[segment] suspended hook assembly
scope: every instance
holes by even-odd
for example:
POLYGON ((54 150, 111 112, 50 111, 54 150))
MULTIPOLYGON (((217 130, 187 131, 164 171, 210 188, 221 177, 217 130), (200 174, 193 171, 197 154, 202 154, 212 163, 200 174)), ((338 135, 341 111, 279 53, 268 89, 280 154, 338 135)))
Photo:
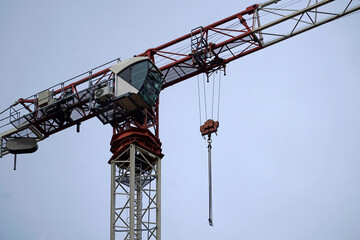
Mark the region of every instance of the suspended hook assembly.
POLYGON ((209 191, 209 216, 208 220, 210 226, 213 226, 212 201, 212 181, 211 158, 212 140, 211 136, 213 132, 214 133, 217 134, 217 130, 219 126, 219 122, 211 119, 208 119, 200 128, 201 133, 203 137, 207 136, 208 147, 208 171, 209 191))
POLYGON ((209 187, 209 219, 208 217, 209 225, 212 226, 213 226, 213 222, 212 205, 212 181, 211 164, 211 150, 212 148, 211 141, 212 143, 211 136, 210 134, 207 141, 208 143, 208 169, 209 187))

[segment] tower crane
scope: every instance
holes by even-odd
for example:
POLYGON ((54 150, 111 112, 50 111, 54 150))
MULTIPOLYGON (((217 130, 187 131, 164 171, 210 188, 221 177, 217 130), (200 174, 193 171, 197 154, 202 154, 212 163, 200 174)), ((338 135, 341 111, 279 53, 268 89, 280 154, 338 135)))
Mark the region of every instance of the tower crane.
MULTIPOLYGON (((161 161, 163 157, 159 129, 159 93, 169 87, 203 73, 209 80, 217 72, 226 72, 227 65, 233 61, 271 46, 339 18, 354 13, 360 9, 360 5, 350 1, 341 2, 332 0, 308 1, 304 4, 297 2, 291 5, 285 1, 272 0, 261 4, 254 4, 235 14, 211 24, 196 28, 187 34, 154 48, 149 49, 125 60, 116 59, 57 85, 34 94, 30 97, 19 99, 1 114, 1 139, 0 157, 14 153, 14 168, 16 168, 16 155, 26 153, 31 153, 37 150, 39 142, 72 126, 79 132, 83 121, 96 117, 105 125, 109 124, 114 129, 111 141, 111 158, 107 161, 111 166, 111 206, 110 239, 161 239, 161 161)), ((201 128, 201 134, 209 137, 217 131, 218 123, 209 119, 201 128)))

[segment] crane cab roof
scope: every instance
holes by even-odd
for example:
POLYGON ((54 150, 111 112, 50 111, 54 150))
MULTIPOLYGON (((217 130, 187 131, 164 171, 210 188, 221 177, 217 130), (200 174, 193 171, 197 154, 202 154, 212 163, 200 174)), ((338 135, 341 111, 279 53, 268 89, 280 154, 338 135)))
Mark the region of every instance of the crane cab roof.
POLYGON ((120 62, 110 67, 109 69, 116 74, 117 74, 126 69, 130 66, 142 61, 152 61, 147 57, 132 57, 134 58, 127 59, 120 62))

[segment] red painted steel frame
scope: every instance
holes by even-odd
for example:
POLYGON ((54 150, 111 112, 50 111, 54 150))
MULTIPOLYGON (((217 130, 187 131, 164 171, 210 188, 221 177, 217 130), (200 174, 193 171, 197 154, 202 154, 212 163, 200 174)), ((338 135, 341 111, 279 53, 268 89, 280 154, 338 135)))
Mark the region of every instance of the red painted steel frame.
POLYGON ((161 143, 158 137, 154 135, 146 129, 140 128, 132 128, 118 133, 113 135, 111 142, 111 147, 110 151, 114 154, 109 161, 109 164, 113 160, 117 158, 120 154, 127 150, 131 144, 135 144, 143 148, 161 158, 164 156, 161 149, 161 143))
POLYGON ((161 66, 157 65, 164 74, 165 76, 163 87, 163 89, 204 72, 218 68, 220 64, 210 65, 204 69, 196 68, 196 66, 191 66, 187 63, 192 60, 191 50, 190 46, 187 54, 180 54, 175 52, 167 51, 165 50, 183 41, 190 43, 192 35, 197 35, 204 31, 204 36, 207 37, 211 31, 222 36, 227 35, 229 39, 215 44, 209 42, 207 48, 214 53, 218 50, 219 52, 223 52, 227 51, 231 53, 231 57, 224 58, 222 63, 225 64, 258 50, 262 48, 260 41, 248 25, 243 17, 245 15, 252 15, 258 7, 256 3, 243 11, 209 25, 200 29, 169 42, 158 47, 147 50, 143 53, 137 56, 147 56, 151 59, 155 60, 155 56, 163 59, 172 60, 171 63, 161 66), (177 68, 194 68, 194 70, 187 74, 180 74, 177 78, 167 81, 166 77, 168 70, 177 68), (247 48, 237 54, 233 54, 228 46, 237 41, 247 42, 252 46, 247 48), (222 28, 218 28, 218 27, 235 20, 238 20, 244 26, 244 30, 237 30, 222 28), (234 35, 228 34, 227 32, 237 32, 240 34, 234 35), (165 56, 170 55, 172 56, 165 56))
MULTIPOLYGON (((136 56, 146 56, 155 61, 155 55, 161 55, 162 50, 171 47, 171 46, 183 41, 190 41, 192 34, 199 34, 200 30, 188 34, 155 48, 148 49, 143 53, 136 56)), ((239 21, 244 21, 242 16, 247 15, 251 15, 258 7, 257 3, 249 7, 243 11, 204 27, 204 30, 208 32, 208 31, 213 30, 217 27, 235 19, 239 19, 239 21)), ((91 78, 95 78, 108 73, 110 68, 106 68, 89 76, 68 85, 60 89, 54 91, 54 95, 55 94, 71 89, 73 92, 76 86, 86 82, 90 80, 91 78)), ((227 35, 233 37, 219 44, 213 45, 212 48, 213 50, 221 48, 237 40, 243 39, 252 35, 251 29, 247 25, 245 21, 246 31, 241 34, 236 36, 227 35)), ((188 54, 180 54, 169 52, 163 52, 168 54, 184 56, 184 57, 171 63, 164 66, 157 66, 163 72, 171 68, 192 59, 190 47, 188 54)), ((202 71, 196 71, 188 75, 181 77, 163 85, 163 88, 170 86, 196 75, 202 73, 202 71)), ((257 47, 250 50, 244 51, 242 53, 223 60, 227 63, 241 57, 253 52, 261 48, 259 44, 257 47)), ((26 107, 25 103, 34 103, 34 100, 29 100, 19 99, 18 102, 22 104, 26 107)), ((224 34, 223 32, 218 34, 224 34)), ((224 30, 229 30, 227 29, 221 29, 224 30)), ((256 38, 255 36, 252 37, 256 38)))
MULTIPOLYGON (((252 5, 243 11, 209 25, 155 48, 150 49, 136 56, 146 56, 150 58, 164 74, 163 85, 163 89, 170 86, 201 73, 208 73, 223 67, 229 62, 258 50, 262 48, 261 44, 252 30, 252 24, 249 26, 242 16, 254 14, 259 5, 252 5), (196 65, 193 58, 191 47, 192 36, 196 36, 207 39, 210 33, 226 38, 220 42, 209 42, 199 50, 209 53, 219 61, 206 61, 203 66, 196 65), (174 52, 171 48, 180 43, 189 46, 184 53, 180 53, 174 52), (243 29, 231 29, 223 25, 234 21, 243 29), (245 47, 236 53, 232 50, 240 45, 245 47), (222 57, 225 53, 231 57, 222 57), (167 60, 165 61, 158 61, 156 60, 167 60)), ((81 116, 73 121, 59 124, 55 121, 57 116, 61 116, 62 110, 58 109, 55 113, 38 118, 38 114, 37 99, 19 99, 18 102, 26 108, 31 114, 28 120, 45 137, 70 127, 95 116, 92 111, 86 111, 88 100, 79 96, 77 87, 89 81, 96 79, 100 80, 105 76, 109 77, 110 71, 108 67, 95 73, 91 73, 87 76, 79 80, 57 89, 53 89, 53 94, 62 97, 69 89, 75 97, 77 102, 69 106, 71 111, 76 110, 81 116)), ((158 101, 155 112, 147 111, 150 115, 143 116, 145 124, 138 124, 131 116, 125 121, 114 126, 117 133, 132 128, 153 129, 155 137, 159 138, 158 123, 158 101), (148 121, 149 117, 153 120, 148 121)))
MULTIPOLYGON (((155 52, 162 50, 182 41, 190 39, 192 34, 191 34, 192 33, 185 35, 167 43, 155 48, 149 49, 144 52, 144 53, 138 55, 141 56, 147 56, 150 58, 152 58, 155 52)), ((258 6, 257 4, 254 5, 249 7, 245 10, 224 19, 216 22, 205 27, 204 28, 204 29, 208 29, 216 27, 232 20, 239 18, 239 16, 241 16, 249 14, 253 14, 255 10, 258 6)), ((201 30, 196 30, 193 34, 199 34, 201 30)))

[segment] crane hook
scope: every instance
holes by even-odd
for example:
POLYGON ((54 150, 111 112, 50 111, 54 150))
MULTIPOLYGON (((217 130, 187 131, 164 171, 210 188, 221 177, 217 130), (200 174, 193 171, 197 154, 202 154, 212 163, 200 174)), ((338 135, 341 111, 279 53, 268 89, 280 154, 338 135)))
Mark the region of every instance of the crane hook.
POLYGON ((201 133, 203 137, 207 136, 207 140, 208 146, 207 145, 208 151, 208 171, 209 191, 209 216, 208 220, 210 226, 213 226, 212 202, 212 179, 211 158, 212 140, 211 136, 213 132, 214 133, 216 134, 219 126, 219 122, 211 119, 208 119, 200 128, 201 133))

